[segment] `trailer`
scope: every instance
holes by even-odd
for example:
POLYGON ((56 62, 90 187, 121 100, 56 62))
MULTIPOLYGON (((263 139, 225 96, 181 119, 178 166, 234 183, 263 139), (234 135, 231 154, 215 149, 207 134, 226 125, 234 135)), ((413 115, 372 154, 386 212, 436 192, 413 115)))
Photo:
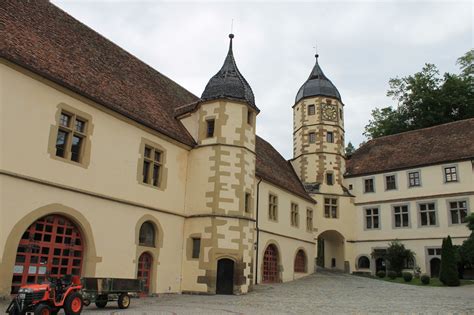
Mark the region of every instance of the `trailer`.
POLYGON ((103 308, 111 301, 117 301, 119 309, 124 309, 129 308, 131 297, 139 297, 139 294, 143 292, 144 285, 142 280, 134 279, 106 278, 101 278, 85 277, 81 279, 82 287, 81 291, 85 306, 87 306, 94 302, 98 308, 103 308))

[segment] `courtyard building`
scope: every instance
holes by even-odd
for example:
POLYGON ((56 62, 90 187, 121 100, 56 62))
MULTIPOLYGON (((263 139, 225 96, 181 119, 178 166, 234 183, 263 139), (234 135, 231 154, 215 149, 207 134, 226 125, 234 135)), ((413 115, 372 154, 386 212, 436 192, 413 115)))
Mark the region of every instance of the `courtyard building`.
MULTIPOLYGON (((228 51, 221 68, 208 82, 199 98, 47 1, 27 2, 6 0, 0 12, 3 44, 0 50, 1 95, 0 176, 0 296, 15 293, 21 285, 43 281, 47 275, 58 276, 68 274, 91 277, 137 278, 144 280, 146 294, 168 293, 245 294, 256 284, 286 282, 315 273, 316 266, 351 273, 358 272, 373 273, 386 267, 382 257, 388 242, 397 238, 416 253, 416 259, 407 263, 407 268, 420 267, 422 271, 435 275, 439 267, 441 240, 449 234, 458 245, 470 235, 463 221, 474 203, 474 119, 370 140, 349 157, 344 154, 344 102, 339 91, 323 72, 317 56, 309 77, 297 93, 293 108, 293 157, 289 162, 268 142, 256 134, 257 117, 260 113, 251 86, 239 70, 233 53, 234 35, 230 34, 228 51)), ((208 74, 217 69, 202 69, 208 74)))

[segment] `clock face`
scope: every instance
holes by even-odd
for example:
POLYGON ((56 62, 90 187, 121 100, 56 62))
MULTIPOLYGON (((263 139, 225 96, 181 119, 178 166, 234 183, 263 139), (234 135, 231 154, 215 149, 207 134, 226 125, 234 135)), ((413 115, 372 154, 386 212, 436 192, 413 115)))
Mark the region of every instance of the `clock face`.
POLYGON ((334 105, 333 105, 326 104, 322 105, 322 118, 323 120, 336 121, 337 119, 337 107, 334 105))

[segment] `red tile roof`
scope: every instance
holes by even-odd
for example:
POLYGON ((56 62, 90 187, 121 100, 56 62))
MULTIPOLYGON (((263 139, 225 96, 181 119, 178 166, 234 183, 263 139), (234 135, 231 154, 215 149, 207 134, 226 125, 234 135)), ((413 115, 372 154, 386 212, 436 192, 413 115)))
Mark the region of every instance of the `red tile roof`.
POLYGON ((351 177, 411 168, 443 163, 465 160, 474 159, 474 118, 402 133, 378 138, 372 139, 355 151, 346 164, 346 177, 351 177))

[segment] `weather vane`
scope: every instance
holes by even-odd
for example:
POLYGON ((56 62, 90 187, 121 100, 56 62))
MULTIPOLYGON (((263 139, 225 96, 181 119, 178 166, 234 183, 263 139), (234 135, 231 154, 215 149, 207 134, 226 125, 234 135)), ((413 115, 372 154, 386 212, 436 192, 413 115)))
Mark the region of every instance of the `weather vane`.
POLYGON ((233 19, 231 19, 231 28, 230 32, 232 35, 233 31, 233 19))

